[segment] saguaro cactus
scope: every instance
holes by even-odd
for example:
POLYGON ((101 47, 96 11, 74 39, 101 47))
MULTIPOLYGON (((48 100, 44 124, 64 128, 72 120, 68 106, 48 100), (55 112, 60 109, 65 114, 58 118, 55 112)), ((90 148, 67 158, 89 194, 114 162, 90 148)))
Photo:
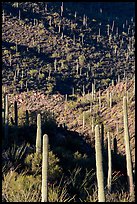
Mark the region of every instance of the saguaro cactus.
POLYGON ((101 97, 100 88, 99 91, 99 109, 101 109, 101 97))
POLYGON ((95 89, 95 83, 92 83, 92 100, 95 99, 96 90, 95 89))
POLYGON ((72 96, 76 95, 75 94, 75 91, 73 86, 72 88, 72 96))
POLYGON ((107 91, 107 103, 109 107, 109 98, 110 94, 108 88, 107 91))
POLYGON ((123 100, 123 108, 124 124, 124 132, 125 148, 126 156, 127 170, 127 174, 128 178, 129 186, 130 195, 133 196, 134 194, 134 190, 133 177, 132 162, 131 154, 130 145, 129 135, 128 120, 127 105, 127 99, 124 95, 123 100))
POLYGON ((104 134, 105 130, 104 129, 104 124, 102 123, 100 128, 101 132, 100 130, 101 136, 101 142, 102 150, 102 154, 104 154, 104 134))
POLYGON ((43 151, 42 166, 42 202, 48 202, 48 180, 47 182, 48 178, 48 135, 45 134, 43 137, 43 151))
POLYGON ((112 174, 112 163, 111 148, 111 139, 109 131, 107 134, 108 142, 108 172, 107 185, 109 192, 111 192, 111 188, 112 174))
POLYGON ((85 112, 83 110, 83 131, 85 127, 85 112))
POLYGON ((112 93, 110 93, 110 108, 112 108, 112 93))
POLYGON ((3 9, 3 13, 2 18, 4 24, 5 21, 5 14, 3 9))
POLYGON ((96 167, 97 177, 98 193, 98 201, 101 202, 105 202, 105 198, 104 185, 104 178, 103 167, 102 152, 101 142, 99 132, 99 125, 96 125, 95 128, 95 143, 96 159, 96 167))
POLYGON ((14 108, 15 120, 15 125, 18 126, 18 112, 17 105, 17 101, 15 101, 14 104, 14 108))
POLYGON ((82 92, 83 98, 85 95, 85 86, 83 84, 83 88, 82 92))
POLYGON ((9 115, 8 106, 8 94, 6 94, 5 97, 5 117, 4 115, 5 121, 5 143, 7 143, 8 137, 8 119, 9 121, 8 113, 9 115))
POLYGON ((41 138, 42 137, 41 133, 42 135, 41 130, 41 116, 39 113, 37 116, 37 129, 36 142, 36 153, 41 153, 41 138))
POLYGON ((135 95, 135 74, 133 79, 134 81, 133 91, 133 95, 135 95))
POLYGON ((54 68, 56 72, 57 69, 57 59, 55 59, 54 62, 54 68))
POLYGON ((94 131, 94 116, 92 116, 92 134, 94 131))
POLYGON ((20 22, 21 18, 21 11, 19 9, 19 15, 18 13, 19 19, 20 22))

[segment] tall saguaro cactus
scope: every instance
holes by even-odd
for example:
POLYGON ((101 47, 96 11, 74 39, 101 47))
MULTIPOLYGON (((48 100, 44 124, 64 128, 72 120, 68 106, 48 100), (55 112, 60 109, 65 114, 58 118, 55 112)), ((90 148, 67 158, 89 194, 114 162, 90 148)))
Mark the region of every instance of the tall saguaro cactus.
POLYGON ((41 139, 42 135, 41 130, 41 116, 39 113, 37 116, 37 129, 36 142, 36 153, 41 153, 41 139))
POLYGON ((101 142, 102 150, 102 154, 104 154, 104 135, 105 131, 104 128, 104 124, 102 123, 100 128, 101 132, 100 130, 101 136, 101 142))
POLYGON ((15 125, 18 126, 18 112, 17 105, 17 101, 15 101, 14 104, 14 108, 15 120, 15 125))
POLYGON ((99 132, 99 125, 96 125, 95 128, 95 143, 96 159, 96 169, 97 177, 98 193, 98 201, 101 202, 105 202, 105 198, 104 185, 104 180, 103 165, 102 150, 100 137, 99 132))
POLYGON ((109 89, 107 89, 107 97, 106 95, 107 100, 107 104, 109 107, 109 105, 110 101, 109 103, 110 97, 109 89))
POLYGON ((48 180, 47 182, 48 178, 48 135, 45 134, 43 137, 43 150, 42 165, 42 202, 48 202, 48 180))
POLYGON ((101 109, 101 97, 100 88, 99 91, 99 109, 101 109))
POLYGON ((112 93, 110 93, 110 108, 112 108, 112 93))
POLYGON ((124 95, 123 100, 123 109, 124 125, 124 135, 125 145, 126 159, 127 167, 127 171, 129 186, 130 196, 133 196, 134 195, 134 191, 133 176, 132 161, 131 155, 130 142, 129 135, 128 120, 127 104, 127 99, 124 95))
POLYGON ((111 188, 112 174, 112 163, 111 148, 111 139, 109 131, 107 134, 108 142, 108 172, 107 185, 109 192, 111 192, 111 188))
POLYGON ((83 131, 85 127, 85 112, 83 110, 83 131))
POLYGON ((5 143, 7 143, 8 137, 8 123, 9 119, 8 114, 9 114, 8 105, 8 94, 6 94, 5 97, 5 118, 4 116, 5 120, 5 143))

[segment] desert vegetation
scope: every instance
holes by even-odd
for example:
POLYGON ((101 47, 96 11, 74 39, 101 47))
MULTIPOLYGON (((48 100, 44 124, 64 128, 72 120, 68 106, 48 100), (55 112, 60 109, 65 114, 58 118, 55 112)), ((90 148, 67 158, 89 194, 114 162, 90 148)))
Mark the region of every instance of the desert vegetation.
POLYGON ((113 13, 110 4, 85 2, 72 3, 66 2, 2 2, 2 9, 2 202, 106 202, 135 202, 135 196, 135 82, 135 26, 134 3, 119 3, 119 8, 123 7, 121 12, 125 12, 124 18, 114 10, 117 3, 112 3, 114 7, 113 13), (133 12, 126 12, 129 6, 133 12), (90 7, 88 12, 87 5, 90 7))

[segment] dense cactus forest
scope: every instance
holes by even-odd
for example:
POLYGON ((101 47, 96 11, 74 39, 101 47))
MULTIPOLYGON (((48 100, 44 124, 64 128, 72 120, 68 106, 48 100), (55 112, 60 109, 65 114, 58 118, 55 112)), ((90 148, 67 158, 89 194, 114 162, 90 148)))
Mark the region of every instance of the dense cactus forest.
POLYGON ((2 202, 135 202, 135 197, 135 4, 131 2, 101 2, 6 2, 2 2, 2 9, 2 202))

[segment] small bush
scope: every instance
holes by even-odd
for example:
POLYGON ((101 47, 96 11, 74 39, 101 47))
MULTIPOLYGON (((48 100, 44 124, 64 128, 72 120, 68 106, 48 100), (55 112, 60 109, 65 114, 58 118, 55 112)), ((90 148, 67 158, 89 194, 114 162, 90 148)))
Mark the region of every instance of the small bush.
MULTIPOLYGON (((49 151, 49 161, 48 172, 48 176, 49 182, 52 182, 60 178, 61 173, 62 175, 62 170, 60 166, 59 165, 59 160, 52 151, 49 151)), ((25 163, 31 174, 39 175, 40 174, 41 176, 42 170, 42 156, 41 154, 33 153, 34 154, 30 154, 26 157, 25 162, 25 163)))

